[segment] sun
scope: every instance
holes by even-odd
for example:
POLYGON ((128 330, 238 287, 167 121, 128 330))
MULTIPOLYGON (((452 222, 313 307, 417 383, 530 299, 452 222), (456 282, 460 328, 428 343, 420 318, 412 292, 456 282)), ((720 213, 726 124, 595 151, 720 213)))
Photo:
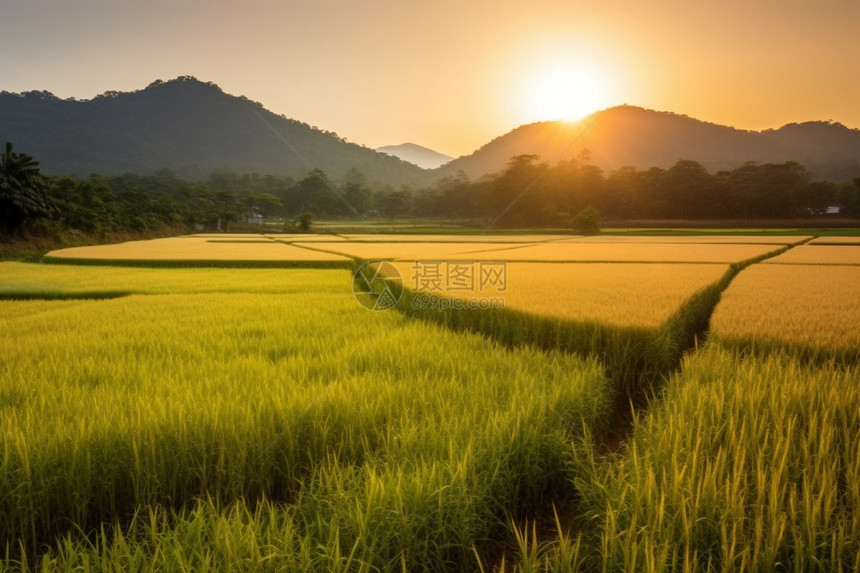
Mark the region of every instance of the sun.
POLYGON ((584 65, 556 64, 535 71, 527 84, 524 104, 530 121, 560 120, 571 121, 579 120, 590 114, 613 105, 610 83, 605 74, 598 69, 584 65))

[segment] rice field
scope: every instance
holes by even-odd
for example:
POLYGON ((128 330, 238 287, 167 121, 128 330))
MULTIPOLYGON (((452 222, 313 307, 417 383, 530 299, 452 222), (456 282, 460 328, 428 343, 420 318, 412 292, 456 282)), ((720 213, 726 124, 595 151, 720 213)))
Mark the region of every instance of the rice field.
POLYGON ((315 263, 348 265, 351 261, 345 257, 329 253, 310 250, 284 243, 253 237, 228 238, 223 236, 217 239, 204 237, 182 237, 134 241, 119 244, 66 248, 49 252, 46 258, 53 261, 118 263, 144 262, 169 264, 186 262, 241 263, 315 263))
POLYGON ((846 354, 860 358, 860 266, 784 265, 769 264, 753 266, 741 272, 724 294, 721 302, 717 305, 712 321, 712 331, 720 340, 731 341, 749 346, 785 345, 806 348, 821 354, 846 354))
MULTIPOLYGON (((355 237, 250 235, 184 237, 180 251, 293 249, 313 257, 332 251, 335 261, 308 260, 353 267, 354 259, 394 259, 406 287, 420 294, 504 300, 504 309, 372 312, 355 302, 350 270, 309 268, 144 268, 104 265, 0 263, 0 571, 759 571, 857 571, 860 567, 860 277, 857 265, 750 263, 804 237, 774 237, 772 241, 652 241, 500 236, 477 244, 426 237, 378 242, 355 237), (505 280, 469 286, 461 274, 447 284, 451 265, 501 264, 505 280), (441 293, 419 277, 434 260, 445 267, 441 293)), ((799 245, 780 256, 803 250, 854 249, 850 246, 799 245)), ((152 253, 170 244, 109 246, 152 253)), ((173 259, 179 266, 212 259, 173 259)))
POLYGON ((808 242, 811 245, 860 245, 860 237, 838 236, 834 236, 830 237, 818 237, 808 242))
POLYGON ((649 262, 672 263, 735 263, 762 256, 774 251, 780 245, 728 244, 674 244, 553 242, 545 244, 515 243, 472 244, 468 243, 345 243, 314 243, 313 248, 366 260, 384 259, 401 261, 410 260, 501 260, 513 262, 649 262))
POLYGON ((778 245, 731 244, 684 244, 610 243, 594 243, 570 242, 528 246, 475 253, 476 257, 491 257, 495 259, 511 261, 554 262, 648 262, 671 263, 736 263, 762 256, 774 251, 778 245))
POLYGON ((590 263, 586 264, 530 263, 510 262, 501 267, 506 275, 502 289, 495 283, 485 284, 480 275, 486 261, 466 264, 456 263, 436 265, 422 261, 394 263, 406 286, 413 292, 468 300, 501 299, 503 307, 567 320, 600 322, 613 325, 657 328, 667 321, 694 293, 717 282, 730 268, 725 264, 664 264, 590 263), (454 274, 463 269, 469 272, 464 277, 454 274), (440 280, 430 280, 437 275, 440 280))
POLYGON ((346 234, 340 235, 346 240, 353 242, 379 242, 400 243, 404 242, 443 243, 455 242, 462 243, 540 243, 571 239, 578 236, 572 235, 530 234, 504 235, 493 235, 489 234, 479 235, 397 234, 386 233, 372 234, 346 234))
POLYGON ((333 294, 350 292, 348 271, 343 269, 254 269, 252 273, 247 269, 219 268, 177 268, 173 269, 102 266, 92 266, 82 270, 81 266, 56 264, 43 265, 5 261, 0 264, 0 299, 63 298, 100 298, 133 294, 257 293, 282 294, 315 292, 333 294))
MULTIPOLYGON (((459 335, 391 313, 372 313, 358 306, 349 294, 313 293, 283 295, 249 294, 139 295, 104 301, 5 301, 0 331, 4 359, 0 368, 0 515, 0 545, 13 555, 21 543, 30 557, 56 536, 67 539, 46 555, 48 562, 64 547, 87 543, 78 530, 133 526, 132 516, 153 514, 174 523, 171 511, 194 511, 198 500, 212 499, 217 512, 247 504, 252 513, 276 503, 278 519, 297 523, 294 542, 308 548, 306 567, 337 568, 345 554, 377 570, 402 561, 410 568, 475 568, 475 550, 505 531, 509 516, 541 506, 567 490, 568 441, 585 427, 601 426, 610 406, 610 388, 597 361, 532 351, 496 349, 478 337, 459 335)), ((201 538, 189 559, 211 551, 201 538)))
MULTIPOLYGON (((586 544, 597 552, 589 569, 611 571, 857 571, 860 563, 860 371, 832 366, 811 366, 787 355, 743 356, 711 344, 703 352, 684 361, 681 373, 671 378, 661 403, 635 421, 631 439, 618 457, 603 459, 584 450, 580 468, 591 468, 574 478, 585 510, 583 520, 596 526, 586 544)), ((554 570, 564 569, 571 540, 550 542, 542 550, 543 562, 554 570)))
POLYGON ((197 233, 188 236, 192 238, 200 238, 215 242, 232 241, 247 241, 251 242, 258 241, 267 242, 274 241, 278 241, 290 243, 295 242, 308 242, 323 241, 327 242, 344 240, 342 236, 331 234, 295 233, 263 233, 257 234, 227 233, 197 233))
POLYGON ((766 262, 773 264, 804 264, 827 265, 860 265, 860 245, 853 246, 849 244, 843 245, 831 245, 818 244, 814 245, 800 245, 766 262))
POLYGON ((318 242, 308 246, 311 248, 363 260, 414 260, 418 259, 433 260, 451 259, 462 260, 473 260, 477 257, 486 257, 485 253, 494 252, 499 249, 518 248, 531 243, 491 243, 493 244, 462 242, 404 242, 400 243, 388 242, 354 242, 346 241, 337 243, 318 242))
POLYGON ((774 235, 724 235, 652 236, 604 235, 594 235, 596 236, 574 237, 559 240, 559 242, 614 243, 643 243, 648 244, 652 243, 685 244, 757 244, 790 245, 797 244, 813 238, 810 236, 800 236, 788 235, 784 236, 774 235))

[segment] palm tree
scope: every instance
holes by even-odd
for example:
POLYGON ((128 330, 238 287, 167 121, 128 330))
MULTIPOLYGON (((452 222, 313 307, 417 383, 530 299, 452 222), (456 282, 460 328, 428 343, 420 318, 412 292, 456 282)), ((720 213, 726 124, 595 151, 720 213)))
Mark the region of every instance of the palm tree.
POLYGON ((50 200, 45 191, 45 181, 39 170, 39 163, 27 154, 14 152, 12 142, 6 142, 5 153, 0 154, 0 231, 15 233, 27 218, 51 215, 53 211, 50 200))

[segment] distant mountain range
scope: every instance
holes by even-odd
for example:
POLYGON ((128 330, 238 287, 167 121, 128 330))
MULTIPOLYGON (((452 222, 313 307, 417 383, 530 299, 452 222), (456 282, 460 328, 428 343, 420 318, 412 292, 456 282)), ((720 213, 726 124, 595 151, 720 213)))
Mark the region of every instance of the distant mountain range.
POLYGON ((351 168, 358 168, 370 179, 387 183, 421 185, 432 179, 432 175, 412 164, 344 140, 336 135, 267 111, 261 104, 225 93, 216 85, 185 76, 166 82, 156 81, 143 90, 125 93, 107 92, 91 100, 61 99, 48 92, 0 93, 0 141, 12 141, 18 151, 27 153, 40 161, 44 173, 86 176, 92 174, 151 173, 167 167, 186 178, 201 179, 218 170, 251 173, 304 176, 313 168, 319 168, 335 179, 341 177, 351 168))
POLYGON ((474 178, 501 170, 513 155, 534 154, 547 161, 564 160, 582 160, 607 170, 613 170, 624 166, 668 168, 680 159, 696 160, 712 172, 733 169, 747 161, 766 163, 796 161, 808 167, 818 179, 842 181, 860 176, 860 129, 850 129, 839 123, 817 121, 798 124, 789 124, 775 130, 747 131, 700 121, 683 115, 654 111, 632 106, 619 106, 596 113, 577 123, 556 121, 523 125, 485 145, 470 155, 453 160, 439 169, 440 173, 453 174, 462 171, 474 178))
POLYGON ((453 158, 425 147, 411 143, 406 143, 398 145, 386 146, 376 148, 377 152, 389 154, 416 165, 425 169, 434 169, 439 167, 452 160, 453 158))
POLYGON ((613 107, 576 123, 544 122, 521 126, 491 141, 472 154, 454 159, 411 143, 374 149, 348 142, 336 135, 268 111, 261 104, 223 92, 217 85, 185 76, 165 82, 157 81, 136 92, 107 92, 90 100, 61 99, 44 90, 16 94, 0 91, 0 145, 10 140, 18 151, 34 155, 47 175, 119 174, 128 172, 147 174, 167 167, 187 179, 201 179, 216 171, 303 176, 316 167, 337 180, 356 167, 372 181, 419 187, 461 171, 473 178, 502 170, 513 155, 536 154, 546 161, 573 159, 590 163, 608 171, 624 166, 667 168, 682 158, 698 161, 711 171, 733 169, 746 161, 767 162, 797 161, 805 165, 820 179, 841 181, 860 176, 860 130, 829 122, 809 122, 756 132, 703 122, 681 115, 629 106, 613 107))

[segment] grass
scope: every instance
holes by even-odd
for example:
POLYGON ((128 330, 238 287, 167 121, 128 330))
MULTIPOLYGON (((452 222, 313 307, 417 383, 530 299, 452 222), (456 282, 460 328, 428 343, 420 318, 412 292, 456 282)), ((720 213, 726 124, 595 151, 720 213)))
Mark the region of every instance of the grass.
POLYGON ((799 264, 860 265, 860 245, 827 245, 817 244, 815 245, 802 245, 772 259, 768 263, 777 264, 799 264))
POLYGON ((191 568, 219 567, 197 512, 204 512, 219 529, 253 515, 265 515, 263 523, 249 522, 245 531, 268 531, 274 518, 290 532, 300 531, 297 549, 321 569, 352 559, 368 568, 387 569, 396 563, 431 570, 473 568, 478 551, 505 538, 510 516, 527 515, 572 492, 565 478, 570 457, 569 441, 584 428, 604 424, 612 393, 597 362, 556 354, 495 349, 477 337, 452 333, 390 313, 373 313, 358 306, 349 294, 296 293, 291 295, 235 294, 137 295, 110 301, 4 301, 0 332, 4 360, 0 369, 0 515, 0 548, 33 566, 41 554, 61 570, 111 556, 115 563, 137 563, 144 558, 155 569, 188 559, 191 568), (176 531, 187 551, 181 556, 163 553, 170 545, 167 530, 176 531), (153 523, 159 536, 149 537, 153 523))
POLYGON ((769 264, 754 266, 743 271, 729 288, 717 308, 712 321, 713 334, 725 343, 748 349, 792 349, 795 354, 828 359, 836 356, 852 362, 860 358, 860 267, 851 266, 801 265, 784 265, 769 264))

